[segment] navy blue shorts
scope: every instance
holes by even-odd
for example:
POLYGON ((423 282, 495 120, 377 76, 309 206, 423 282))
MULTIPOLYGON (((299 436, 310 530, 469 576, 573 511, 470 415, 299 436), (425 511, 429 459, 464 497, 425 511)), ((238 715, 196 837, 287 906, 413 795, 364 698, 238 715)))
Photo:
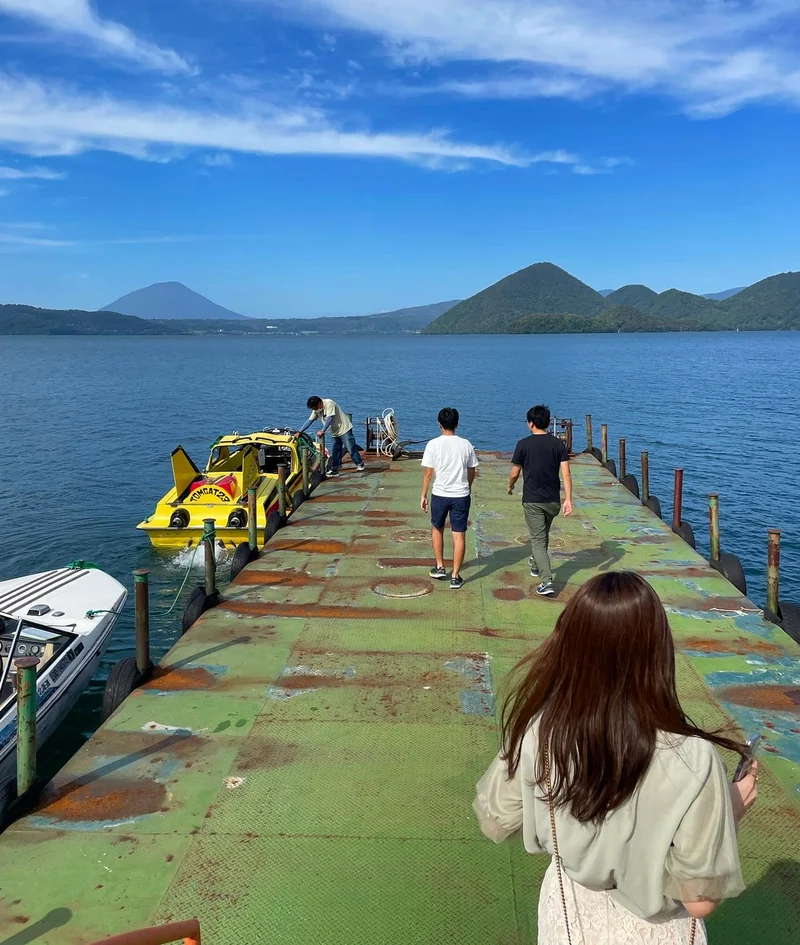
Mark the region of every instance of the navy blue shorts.
POLYGON ((471 503, 471 495, 455 498, 432 495, 430 505, 432 526, 439 530, 443 529, 449 514, 451 530, 456 533, 463 533, 467 531, 469 514, 471 503))

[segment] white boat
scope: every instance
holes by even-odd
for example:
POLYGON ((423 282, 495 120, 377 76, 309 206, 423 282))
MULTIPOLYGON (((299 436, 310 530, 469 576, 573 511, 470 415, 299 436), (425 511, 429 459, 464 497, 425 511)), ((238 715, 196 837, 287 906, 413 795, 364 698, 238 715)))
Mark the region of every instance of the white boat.
POLYGON ((69 567, 0 582, 0 654, 2 661, 0 680, 0 817, 15 793, 16 765, 17 681, 14 658, 35 657, 40 660, 37 670, 37 750, 46 742, 86 688, 98 667, 127 596, 125 587, 105 572, 79 563, 69 567))

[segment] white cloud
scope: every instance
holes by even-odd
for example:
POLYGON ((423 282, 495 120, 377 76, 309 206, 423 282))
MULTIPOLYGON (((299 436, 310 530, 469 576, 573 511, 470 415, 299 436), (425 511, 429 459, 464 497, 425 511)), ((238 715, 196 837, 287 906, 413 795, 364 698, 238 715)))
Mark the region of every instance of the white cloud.
POLYGON ((172 157, 191 149, 211 149, 269 155, 338 155, 356 157, 391 158, 415 162, 435 160, 440 163, 487 162, 503 165, 528 166, 534 159, 501 144, 476 144, 454 140, 446 131, 398 133, 340 129, 319 109, 266 105, 261 98, 243 99, 236 110, 208 106, 180 107, 171 104, 145 103, 79 93, 62 86, 46 86, 38 81, 0 75, 0 142, 10 148, 38 155, 73 155, 90 149, 113 151, 145 159, 167 152, 172 157))
POLYGON ((230 155, 224 152, 220 152, 207 155, 203 158, 203 162, 210 167, 216 167, 229 168, 233 167, 233 161, 230 155))
POLYGON ((4 233, 0 232, 0 244, 33 247, 58 248, 76 245, 73 241, 49 239, 45 238, 32 237, 11 233, 4 233))
MULTIPOLYGON (((282 9, 288 16, 307 16, 329 28, 359 30, 381 38, 394 61, 468 62, 482 74, 490 64, 512 64, 523 73, 513 79, 480 74, 450 86, 453 94, 519 97, 526 90, 531 97, 549 93, 551 80, 588 78, 599 88, 666 92, 682 100, 690 112, 699 115, 723 114, 749 102, 773 100, 800 104, 800 62, 795 41, 800 0, 570 0, 312 0, 249 0, 282 9)), ((562 93, 571 98, 576 88, 567 82, 562 93)))
POLYGON ((33 179, 53 180, 62 179, 66 176, 62 173, 56 172, 44 167, 35 167, 23 169, 4 166, 0 166, 0 180, 10 180, 33 179))
POLYGON ((33 22, 59 34, 79 38, 88 42, 105 55, 137 63, 141 67, 170 73, 191 72, 191 66, 173 50, 163 48, 138 37, 129 29, 118 23, 103 19, 96 13, 91 0, 0 0, 0 12, 33 22))

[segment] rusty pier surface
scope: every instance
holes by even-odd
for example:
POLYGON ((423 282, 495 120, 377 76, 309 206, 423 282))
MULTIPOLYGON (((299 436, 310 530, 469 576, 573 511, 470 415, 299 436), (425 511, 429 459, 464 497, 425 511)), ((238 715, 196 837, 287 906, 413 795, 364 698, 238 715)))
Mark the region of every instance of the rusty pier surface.
POLYGON ((476 486, 463 590, 429 580, 428 522, 419 509, 419 463, 372 459, 365 475, 351 472, 324 484, 207 614, 175 645, 149 683, 131 696, 58 776, 35 811, 0 837, 0 940, 8 945, 85 945, 105 935, 197 915, 209 945, 324 943, 328 945, 506 945, 536 942, 536 890, 547 861, 524 853, 519 837, 497 847, 481 836, 471 809, 474 785, 498 747, 497 717, 504 678, 516 661, 550 633, 563 603, 591 575, 613 567, 639 570, 653 583, 668 609, 678 647, 678 683, 686 709, 698 723, 713 727, 733 718, 746 733, 765 732, 759 801, 739 837, 748 893, 720 908, 709 923, 711 942, 786 945, 800 941, 800 649, 589 456, 574 458, 576 513, 554 527, 552 544, 559 598, 536 599, 519 500, 506 495, 507 458, 485 453, 476 486))

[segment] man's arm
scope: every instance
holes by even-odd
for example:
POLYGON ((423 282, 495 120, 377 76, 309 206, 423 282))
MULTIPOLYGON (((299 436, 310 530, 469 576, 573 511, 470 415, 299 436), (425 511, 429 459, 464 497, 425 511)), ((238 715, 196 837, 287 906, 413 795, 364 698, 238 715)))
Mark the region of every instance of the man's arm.
POLYGON ((298 436, 306 431, 312 424, 316 418, 316 412, 312 411, 312 412, 309 418, 301 428, 296 432, 295 436, 298 436))
POLYGON ((509 477, 508 490, 508 495, 513 495, 516 484, 522 472, 522 467, 518 465, 512 465, 509 477))
POLYGON ((477 467, 469 467, 467 471, 468 484, 471 492, 473 483, 476 477, 477 467))
POLYGON ((333 422, 334 420, 334 415, 332 414, 325 418, 322 428, 317 432, 317 436, 321 438, 327 431, 333 422))
POLYGON ((568 461, 565 461, 560 464, 561 474, 563 481, 565 493, 565 500, 563 506, 563 512, 565 516, 571 515, 573 509, 572 502, 572 483, 570 466, 568 461))
POLYGON ((434 474, 434 467, 424 467, 424 472, 422 485, 421 500, 420 505, 423 512, 427 512, 428 508, 428 497, 427 497, 434 474))

